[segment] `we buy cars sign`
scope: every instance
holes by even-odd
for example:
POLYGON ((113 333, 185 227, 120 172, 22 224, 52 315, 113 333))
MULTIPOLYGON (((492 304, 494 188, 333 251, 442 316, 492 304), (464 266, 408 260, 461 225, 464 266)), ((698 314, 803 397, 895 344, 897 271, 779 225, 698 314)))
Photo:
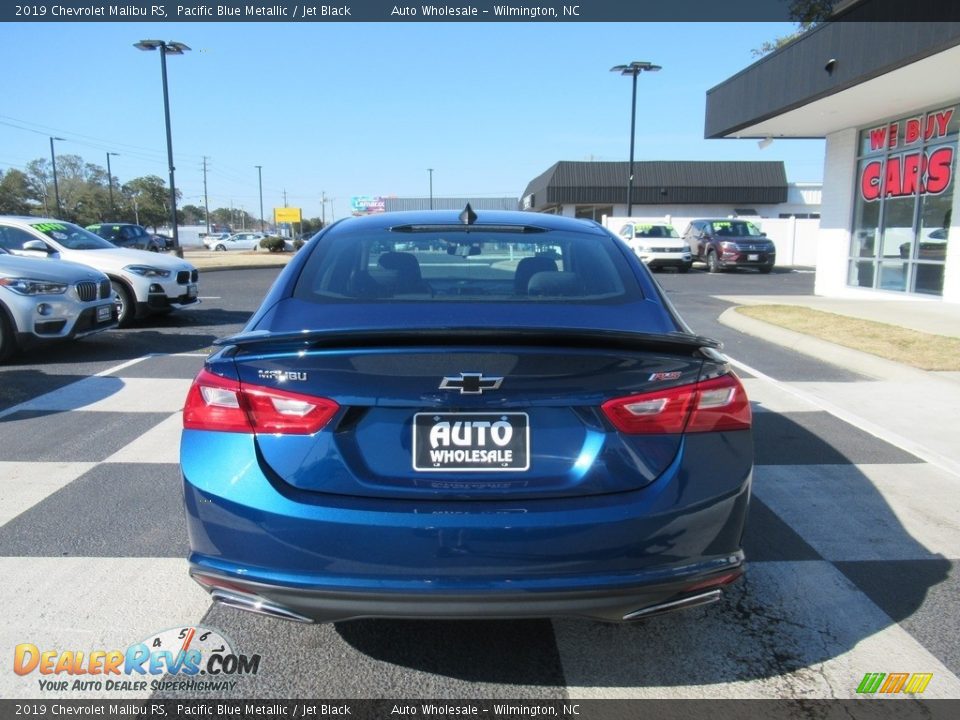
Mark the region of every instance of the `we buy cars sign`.
POLYGON ((914 195, 918 192, 922 195, 943 193, 949 186, 952 178, 955 145, 910 149, 925 142, 930 142, 946 136, 954 113, 953 107, 870 129, 868 133, 871 153, 901 147, 906 151, 887 156, 885 168, 883 157, 864 163, 859 180, 860 191, 864 201, 874 201, 884 197, 902 197, 914 195))

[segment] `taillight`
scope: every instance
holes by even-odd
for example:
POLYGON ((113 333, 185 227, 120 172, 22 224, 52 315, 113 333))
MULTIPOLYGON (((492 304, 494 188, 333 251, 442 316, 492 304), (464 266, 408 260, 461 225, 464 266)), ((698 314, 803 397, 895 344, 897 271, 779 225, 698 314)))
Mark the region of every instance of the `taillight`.
POLYGON ((312 434, 323 428, 340 408, 333 400, 273 388, 243 383, 218 376, 206 370, 201 370, 190 389, 184 408, 183 418, 184 428, 233 432, 271 434, 312 434))
POLYGON ((630 434, 660 434, 748 429, 751 425, 751 409, 743 387, 735 375, 728 374, 716 378, 687 385, 609 400, 602 405, 602 410, 619 431, 630 434))

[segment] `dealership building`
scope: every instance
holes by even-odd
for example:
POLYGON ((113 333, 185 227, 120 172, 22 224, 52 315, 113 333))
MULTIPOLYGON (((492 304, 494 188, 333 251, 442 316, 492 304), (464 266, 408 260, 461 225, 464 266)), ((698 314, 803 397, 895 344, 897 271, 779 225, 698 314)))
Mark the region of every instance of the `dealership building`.
POLYGON ((705 134, 709 138, 753 138, 789 142, 788 138, 826 138, 820 227, 817 240, 815 293, 839 297, 929 298, 956 303, 960 301, 960 200, 956 181, 958 132, 960 120, 960 22, 857 22, 858 15, 872 4, 872 0, 850 3, 833 20, 819 25, 707 92, 705 134))
MULTIPOLYGON (((817 218, 819 213, 820 183, 788 183, 783 161, 639 161, 634 163, 632 193, 634 217, 673 217, 683 230, 680 220, 700 217, 817 218)), ((629 174, 629 163, 624 161, 559 161, 529 182, 521 199, 522 209, 604 222, 604 218, 627 217, 626 184, 629 174)))

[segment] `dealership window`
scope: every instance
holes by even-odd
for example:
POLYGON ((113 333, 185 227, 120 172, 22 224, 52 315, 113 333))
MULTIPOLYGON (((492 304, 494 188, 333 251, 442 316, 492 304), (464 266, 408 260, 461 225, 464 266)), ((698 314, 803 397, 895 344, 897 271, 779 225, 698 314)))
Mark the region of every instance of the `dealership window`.
POLYGON ((589 219, 601 222, 604 216, 613 216, 613 206, 575 206, 575 217, 579 219, 589 219))
POLYGON ((915 114, 860 131, 856 197, 848 265, 848 285, 906 292, 942 295, 945 258, 951 220, 950 211, 953 201, 960 108, 953 106, 915 114))

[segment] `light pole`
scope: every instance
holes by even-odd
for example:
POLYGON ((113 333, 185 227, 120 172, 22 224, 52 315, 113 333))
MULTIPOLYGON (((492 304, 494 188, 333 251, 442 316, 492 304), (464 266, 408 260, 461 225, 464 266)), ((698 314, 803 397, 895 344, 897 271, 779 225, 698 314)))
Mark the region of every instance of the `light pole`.
POLYGON ((50 136, 50 144, 52 167, 52 173, 55 196, 56 208, 56 217, 59 219, 62 214, 61 202, 59 192, 56 165, 54 146, 54 141, 64 141, 64 138, 50 136))
POLYGON ((118 156, 120 153, 112 152, 106 152, 106 156, 108 175, 109 201, 111 217, 114 212, 114 203, 112 185, 112 175, 110 159, 111 156, 118 156))
POLYGON ((260 165, 255 166, 258 170, 259 197, 260 203, 260 232, 263 233, 264 231, 264 223, 262 185, 262 166, 260 165))
POLYGON ((622 75, 632 77, 631 123, 628 180, 627 187, 627 217, 632 217, 632 191, 634 176, 634 153, 636 108, 637 76, 644 71, 658 71, 663 68, 646 61, 634 61, 627 65, 618 65, 612 68, 610 72, 616 72, 622 75))
POLYGON ((429 178, 429 209, 433 210, 433 195, 432 182, 433 168, 428 168, 429 178))
POLYGON ((166 63, 166 55, 181 55, 190 49, 186 44, 173 41, 169 42, 158 40, 142 40, 133 46, 144 51, 160 50, 162 82, 168 159, 170 186, 170 207, 174 253, 179 257, 183 257, 183 252, 179 242, 176 206, 176 192, 174 178, 175 170, 173 156, 166 63))

